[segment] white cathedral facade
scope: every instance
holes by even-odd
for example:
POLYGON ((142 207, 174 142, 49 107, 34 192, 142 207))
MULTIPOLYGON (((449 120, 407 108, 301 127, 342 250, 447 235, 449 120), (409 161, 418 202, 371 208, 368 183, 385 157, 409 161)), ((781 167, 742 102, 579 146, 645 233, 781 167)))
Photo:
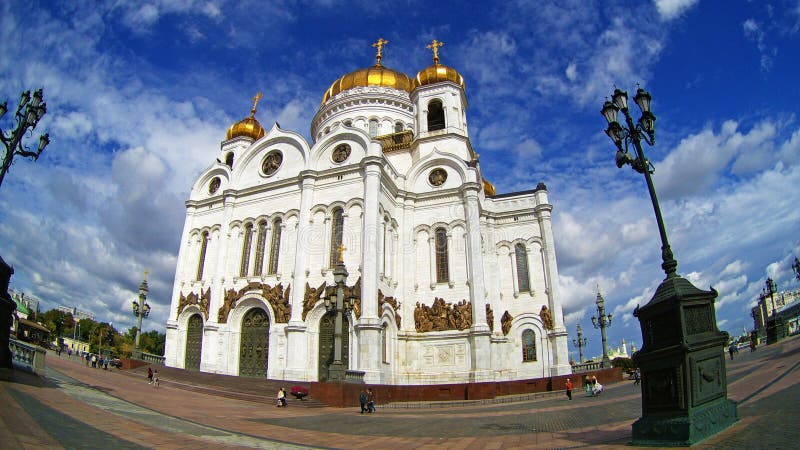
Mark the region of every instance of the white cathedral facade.
POLYGON ((198 177, 191 190, 179 253, 167 329, 165 357, 168 366, 225 374, 302 381, 325 381, 334 355, 334 317, 324 305, 336 292, 332 272, 340 257, 349 273, 344 291, 352 303, 342 323, 342 363, 369 384, 432 384, 514 380, 562 375, 570 372, 551 222, 551 206, 544 183, 526 191, 500 194, 482 176, 478 155, 469 142, 465 83, 456 70, 439 64, 437 40, 432 45, 435 63, 412 78, 381 65, 381 40, 376 65, 341 76, 329 87, 311 124, 312 143, 298 133, 281 129, 277 124, 267 132, 255 118, 258 95, 250 116, 230 127, 217 159, 198 177))

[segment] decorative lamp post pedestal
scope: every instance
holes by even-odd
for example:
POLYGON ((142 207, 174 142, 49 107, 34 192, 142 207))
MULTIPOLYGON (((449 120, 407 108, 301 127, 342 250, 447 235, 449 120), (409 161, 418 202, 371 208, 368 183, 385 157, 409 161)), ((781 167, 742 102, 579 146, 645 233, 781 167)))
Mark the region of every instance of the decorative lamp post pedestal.
POLYGON ((642 374, 642 417, 633 423, 633 445, 676 446, 691 445, 717 433, 738 421, 737 404, 727 398, 727 383, 724 351, 728 336, 717 329, 714 304, 718 292, 700 290, 680 276, 672 276, 660 284, 654 296, 647 305, 636 309, 634 314, 640 321, 644 345, 633 357, 642 374))
POLYGON ((787 336, 787 324, 781 316, 775 315, 768 320, 766 327, 766 344, 768 345, 776 343, 787 336))

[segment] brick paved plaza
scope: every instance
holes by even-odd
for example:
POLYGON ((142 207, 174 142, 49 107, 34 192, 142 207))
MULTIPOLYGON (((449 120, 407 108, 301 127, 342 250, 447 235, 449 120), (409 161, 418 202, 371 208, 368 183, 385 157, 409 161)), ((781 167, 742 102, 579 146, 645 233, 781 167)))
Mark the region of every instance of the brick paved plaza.
MULTIPOLYGON (((241 448, 440 448, 465 449, 609 447, 626 446, 631 437, 631 423, 640 416, 640 388, 629 381, 611 385, 602 396, 591 398, 577 392, 573 401, 558 393, 538 399, 486 404, 418 405, 414 409, 381 404, 376 414, 360 415, 357 408, 301 407, 290 399, 289 408, 276 408, 270 403, 247 400, 179 388, 163 375, 164 383, 158 389, 148 385, 140 371, 94 370, 73 359, 48 354, 48 372, 43 378, 17 371, 0 371, 0 447, 12 449, 31 448, 241 448)), ((735 361, 728 360, 729 397, 739 403, 740 422, 695 448, 795 448, 800 436, 797 402, 800 397, 800 337, 793 337, 775 345, 737 354, 735 361)))

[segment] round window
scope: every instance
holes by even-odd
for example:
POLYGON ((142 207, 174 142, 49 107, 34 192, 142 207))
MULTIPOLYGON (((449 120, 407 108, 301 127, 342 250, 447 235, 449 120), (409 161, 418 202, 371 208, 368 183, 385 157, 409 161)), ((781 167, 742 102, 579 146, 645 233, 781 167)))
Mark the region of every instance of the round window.
POLYGON ((215 194, 219 188, 221 184, 221 181, 219 177, 214 177, 210 182, 208 188, 209 195, 210 194, 215 194))
POLYGON ((350 146, 347 144, 340 144, 336 146, 332 153, 332 160, 336 163, 342 163, 350 156, 351 150, 350 146))

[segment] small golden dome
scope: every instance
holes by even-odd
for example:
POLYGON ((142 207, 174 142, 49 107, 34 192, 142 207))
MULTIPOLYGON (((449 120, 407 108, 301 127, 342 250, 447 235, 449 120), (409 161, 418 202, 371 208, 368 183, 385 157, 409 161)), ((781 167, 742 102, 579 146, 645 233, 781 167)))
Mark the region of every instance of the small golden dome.
POLYGON ((393 88, 399 90, 403 90, 410 93, 412 89, 412 84, 410 78, 406 74, 392 70, 383 66, 379 63, 374 66, 358 70, 347 74, 336 80, 325 93, 321 104, 325 103, 332 97, 343 91, 357 87, 377 86, 393 88))
POLYGON ((495 187, 492 183, 485 179, 482 179, 483 188, 484 188, 485 195, 489 196, 493 196, 496 195, 496 191, 495 187))
POLYGON ((242 136, 251 138, 257 140, 265 135, 265 130, 254 116, 257 110, 258 101, 262 98, 262 94, 259 91, 253 99, 254 101, 250 116, 234 124, 227 130, 226 137, 227 140, 242 136))
POLYGON ((413 89, 425 85, 448 81, 458 84, 463 89, 465 89, 465 84, 463 78, 455 69, 436 63, 419 72, 413 81, 413 89))

